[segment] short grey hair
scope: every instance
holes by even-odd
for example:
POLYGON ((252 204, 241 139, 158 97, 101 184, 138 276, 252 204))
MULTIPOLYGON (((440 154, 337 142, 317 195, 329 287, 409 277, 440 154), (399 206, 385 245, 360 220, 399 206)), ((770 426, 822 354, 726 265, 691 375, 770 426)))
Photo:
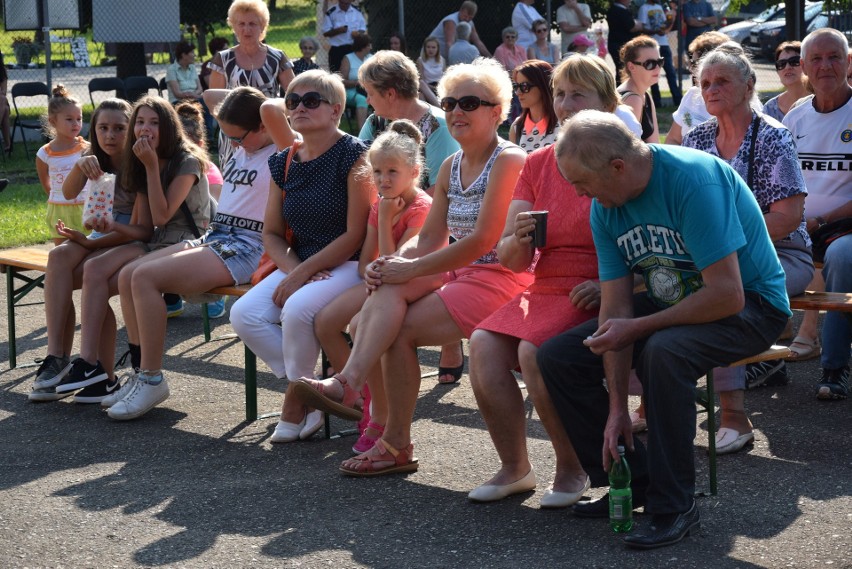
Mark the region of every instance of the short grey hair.
POLYGON ((747 84, 751 80, 753 85, 756 80, 756 74, 747 55, 738 43, 732 42, 726 42, 702 57, 699 62, 698 77, 700 78, 704 71, 711 66, 716 65, 723 65, 735 69, 737 73, 742 79, 743 83, 747 84))
POLYGON ((583 110, 565 121, 560 129, 554 149, 557 160, 568 159, 574 161, 586 170, 599 171, 603 169, 615 159, 627 160, 644 156, 648 151, 647 146, 633 134, 621 119, 610 113, 594 110, 583 110))
POLYGON ((469 23, 465 22, 459 22, 456 28, 456 35, 458 39, 461 39, 466 41, 469 37, 471 32, 471 27, 469 23))
POLYGON ((843 33, 833 28, 820 28, 810 33, 802 40, 801 49, 801 59, 806 59, 807 50, 811 43, 821 36, 828 35, 834 39, 839 49, 839 51, 848 53, 849 45, 843 33))

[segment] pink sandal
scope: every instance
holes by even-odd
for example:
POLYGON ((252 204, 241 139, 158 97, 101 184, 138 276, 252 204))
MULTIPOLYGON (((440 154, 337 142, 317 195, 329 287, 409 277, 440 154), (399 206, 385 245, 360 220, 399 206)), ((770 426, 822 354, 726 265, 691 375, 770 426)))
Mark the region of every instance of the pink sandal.
POLYGON ((357 442, 353 445, 352 449, 355 454, 360 454, 368 451, 375 445, 376 441, 380 439, 384 432, 384 426, 370 421, 366 428, 359 438, 357 442), (375 437, 366 434, 366 429, 372 429, 378 433, 375 437))
POLYGON ((340 467, 340 471, 345 475, 357 477, 364 477, 377 476, 394 473, 404 473, 413 472, 418 469, 418 459, 413 457, 413 444, 409 444, 405 449, 397 450, 380 438, 371 449, 367 452, 343 462, 340 467), (391 466, 381 467, 374 466, 378 462, 391 462, 391 466))
POLYGON ((363 400, 360 393, 349 387, 347 379, 338 373, 332 379, 336 380, 342 385, 344 392, 342 401, 335 401, 325 394, 325 387, 323 382, 308 378, 300 378, 292 382, 291 387, 306 405, 351 421, 360 421, 363 416, 362 408, 363 400))

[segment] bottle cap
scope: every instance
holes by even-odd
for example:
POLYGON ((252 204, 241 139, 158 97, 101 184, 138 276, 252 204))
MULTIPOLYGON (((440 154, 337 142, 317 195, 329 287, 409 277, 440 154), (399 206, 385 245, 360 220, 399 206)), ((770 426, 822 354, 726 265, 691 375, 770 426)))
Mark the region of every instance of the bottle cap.
POLYGON ((622 445, 618 445, 617 448, 618 453, 620 454, 624 454, 625 452, 625 447, 622 445))

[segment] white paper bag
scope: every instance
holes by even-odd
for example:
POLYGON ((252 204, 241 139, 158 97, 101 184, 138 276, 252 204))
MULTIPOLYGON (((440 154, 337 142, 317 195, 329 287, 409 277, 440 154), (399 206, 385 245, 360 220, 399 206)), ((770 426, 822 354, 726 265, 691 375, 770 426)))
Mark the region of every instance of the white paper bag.
POLYGON ((113 221, 113 209, 115 193, 115 174, 105 173, 96 180, 89 180, 89 189, 84 206, 83 217, 83 223, 88 228, 92 228, 98 220, 113 221))

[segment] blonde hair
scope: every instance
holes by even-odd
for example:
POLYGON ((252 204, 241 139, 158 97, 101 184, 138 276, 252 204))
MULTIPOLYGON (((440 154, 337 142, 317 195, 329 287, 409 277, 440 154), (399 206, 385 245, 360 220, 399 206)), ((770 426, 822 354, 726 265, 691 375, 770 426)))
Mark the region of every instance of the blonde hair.
POLYGON ((285 94, 288 95, 296 89, 306 86, 314 89, 330 101, 332 105, 340 105, 342 112, 346 99, 346 91, 340 75, 317 69, 304 72, 295 77, 288 86, 285 94))
POLYGON ((414 62, 403 53, 389 50, 382 50, 375 54, 361 65, 358 72, 359 82, 363 85, 368 84, 383 94, 391 88, 395 89, 398 95, 405 99, 416 99, 419 92, 419 83, 420 79, 418 70, 414 62))
POLYGON ((56 134, 55 129, 50 121, 56 115, 66 106, 74 106, 78 108, 82 111, 82 104, 77 98, 73 96, 63 84, 57 84, 52 91, 52 95, 48 102, 47 113, 41 118, 42 128, 45 135, 49 138, 54 138, 56 134))
POLYGON ((440 51, 440 43, 437 37, 433 36, 428 36, 423 42, 421 49, 420 55, 420 59, 424 61, 428 61, 428 57, 425 51, 426 44, 430 42, 435 43, 437 48, 436 53, 434 60, 439 63, 443 63, 443 58, 440 51))
POLYGON ((389 154, 400 157, 409 167, 419 167, 422 172, 423 162, 421 149, 422 135, 417 126, 412 122, 406 119, 398 119, 389 124, 385 131, 374 140, 369 148, 367 157, 370 162, 380 153, 389 154))
POLYGON ((265 38, 270 19, 270 14, 266 3, 261 0, 233 0, 228 10, 227 21, 228 25, 233 28, 234 24, 233 20, 237 12, 248 13, 254 14, 261 20, 262 28, 259 39, 261 41, 265 38))
POLYGON ((566 80, 575 86, 584 89, 596 91, 606 111, 614 112, 618 105, 620 99, 616 91, 614 76, 604 61, 595 55, 581 54, 574 54, 561 62, 554 70, 552 76, 552 85, 555 92, 559 83, 566 80))
POLYGON ((479 57, 469 64, 462 63, 450 66, 441 79, 437 87, 439 99, 445 97, 448 91, 452 90, 459 84, 466 81, 470 81, 484 88, 490 101, 500 106, 500 122, 504 121, 508 115, 512 94, 511 80, 503 65, 491 58, 479 57))

